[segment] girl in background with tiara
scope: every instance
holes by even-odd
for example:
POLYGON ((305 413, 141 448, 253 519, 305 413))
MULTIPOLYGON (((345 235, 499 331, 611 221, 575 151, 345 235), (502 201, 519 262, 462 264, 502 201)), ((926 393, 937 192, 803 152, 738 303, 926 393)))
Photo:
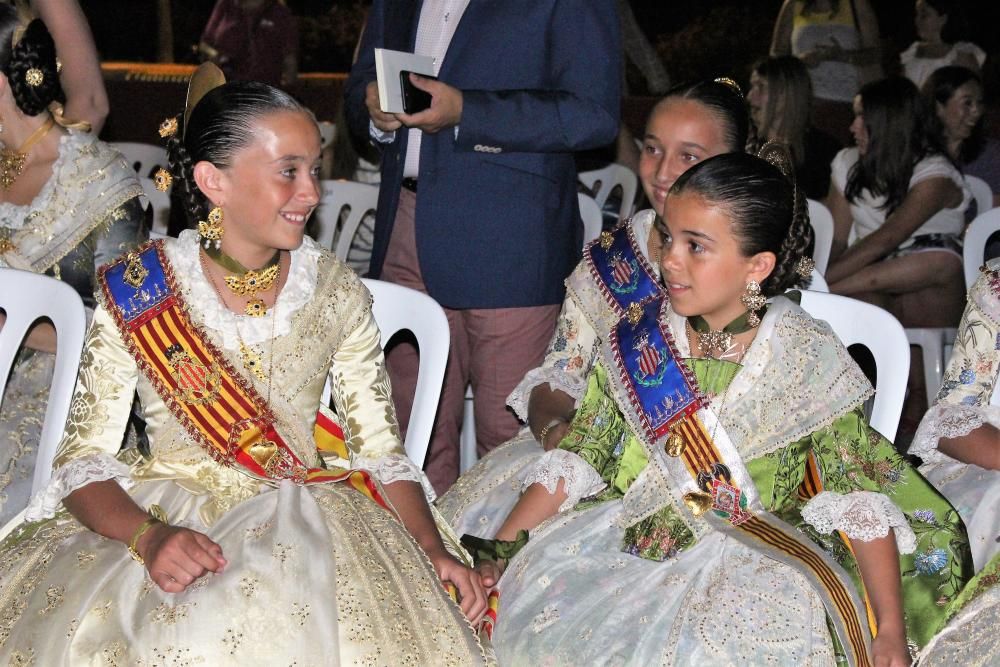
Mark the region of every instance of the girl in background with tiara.
POLYGON ((304 236, 305 223, 319 201, 320 136, 313 114, 278 89, 256 82, 224 83, 216 66, 205 64, 191 80, 187 110, 160 126, 168 144, 169 168, 156 174, 159 187, 176 187, 198 229, 142 246, 106 266, 99 274, 99 299, 86 344, 71 411, 49 485, 31 500, 23 523, 0 546, 0 664, 234 665, 263 664, 478 665, 488 661, 464 614, 476 620, 487 603, 478 575, 450 554, 421 488, 427 481, 403 451, 368 291, 351 269, 304 236), (147 426, 148 449, 116 455, 135 391, 147 426), (320 403, 325 383, 329 382, 337 415, 320 403), (456 586, 461 606, 450 598, 444 583, 456 586))
MULTIPOLYGON (((866 423, 861 406, 873 390, 828 326, 809 317, 786 292, 809 276, 813 239, 802 196, 788 178, 791 162, 785 149, 769 144, 760 158, 742 153, 719 154, 692 167, 677 178, 665 200, 659 268, 663 287, 623 309, 601 342, 566 436, 535 464, 537 474, 492 540, 464 537, 479 557, 484 581, 499 591, 492 637, 499 661, 508 664, 910 664, 910 650, 926 644, 943 620, 942 605, 959 593, 972 567, 963 526, 954 510, 866 423)), ((614 237, 606 235, 587 249, 596 272, 607 270, 607 299, 631 286, 614 237)))
MULTIPOLYGON (((61 103, 65 101, 59 78, 56 48, 44 22, 37 19, 26 22, 10 4, 0 3, 0 228, 0 266, 47 274, 66 282, 79 292, 90 314, 95 306, 95 272, 99 266, 136 246, 144 239, 142 192, 135 173, 117 152, 84 130, 88 124, 70 122, 63 117, 61 103)), ((50 324, 37 324, 31 332, 7 386, 0 414, 0 525, 23 509, 28 499, 54 359, 55 333, 50 324)), ((6 317, 0 312, 0 327, 6 317)))

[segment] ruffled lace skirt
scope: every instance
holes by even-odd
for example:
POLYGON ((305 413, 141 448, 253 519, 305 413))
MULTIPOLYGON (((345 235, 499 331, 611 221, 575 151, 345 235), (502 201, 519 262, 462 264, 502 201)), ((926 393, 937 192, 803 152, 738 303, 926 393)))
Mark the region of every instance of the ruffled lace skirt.
POLYGON ((165 594, 149 580, 144 568, 131 560, 124 545, 94 534, 66 515, 22 527, 0 546, 0 664, 75 665, 323 665, 350 664, 393 665, 481 665, 484 654, 459 608, 446 594, 422 550, 397 521, 370 500, 343 485, 300 487, 286 482, 236 506, 208 529, 199 523, 198 508, 207 498, 193 495, 171 480, 139 484, 131 493, 140 505, 161 504, 173 523, 201 530, 220 545, 229 563, 222 575, 206 574, 181 594, 165 594))

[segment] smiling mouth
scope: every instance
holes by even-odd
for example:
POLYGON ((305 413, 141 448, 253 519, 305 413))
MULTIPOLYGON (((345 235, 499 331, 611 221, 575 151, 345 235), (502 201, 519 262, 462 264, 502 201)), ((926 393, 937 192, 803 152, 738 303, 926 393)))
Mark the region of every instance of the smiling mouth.
POLYGON ((299 224, 304 224, 308 218, 308 214, 284 212, 283 211, 280 215, 285 219, 292 223, 299 224))

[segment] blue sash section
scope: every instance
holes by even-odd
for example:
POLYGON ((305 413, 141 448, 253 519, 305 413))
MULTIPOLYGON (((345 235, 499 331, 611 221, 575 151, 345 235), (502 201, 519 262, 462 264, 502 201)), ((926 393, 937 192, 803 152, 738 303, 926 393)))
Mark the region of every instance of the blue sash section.
POLYGON ((674 423, 702 407, 705 403, 693 376, 679 358, 671 336, 665 324, 661 324, 661 310, 666 308, 666 300, 662 295, 641 304, 641 318, 635 320, 636 312, 621 319, 612 329, 610 341, 623 382, 641 420, 653 439, 663 436, 674 423))
POLYGON ((602 233, 598 239, 591 243, 585 251, 585 258, 604 295, 612 307, 622 314, 633 302, 638 302, 655 295, 660 292, 657 278, 652 272, 641 252, 636 248, 630 221, 625 221, 612 231, 602 233))
POLYGON ((154 242, 122 257, 103 269, 101 276, 108 286, 108 292, 126 323, 129 323, 162 303, 171 296, 157 250, 158 242, 154 242))

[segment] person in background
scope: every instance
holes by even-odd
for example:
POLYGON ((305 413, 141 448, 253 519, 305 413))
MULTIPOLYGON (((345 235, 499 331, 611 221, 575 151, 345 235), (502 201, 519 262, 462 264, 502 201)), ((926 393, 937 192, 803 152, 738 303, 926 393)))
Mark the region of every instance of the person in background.
POLYGON ((962 175, 930 133, 924 101, 911 81, 902 77, 892 77, 865 85, 854 100, 855 118, 850 128, 858 146, 842 150, 833 160, 831 185, 827 200, 836 225, 830 265, 825 276, 832 292, 868 301, 891 311, 905 327, 951 327, 957 325, 964 307, 965 295, 961 237, 972 195, 962 175), (848 245, 853 230, 856 239, 848 245))
POLYGON ((60 81, 66 98, 65 111, 67 117, 88 123, 94 135, 98 137, 109 112, 109 104, 94 40, 86 18, 77 0, 31 0, 31 8, 45 23, 53 37, 61 66, 60 81))
MULTIPOLYGON (((448 0, 426 0, 421 4, 375 0, 371 7, 358 56, 346 86, 345 99, 351 130, 359 138, 380 143, 382 175, 370 275, 426 292, 446 309, 451 332, 450 356, 427 463, 427 473, 439 493, 455 482, 459 469, 459 439, 467 386, 472 383, 478 451, 484 454, 518 432, 518 420, 504 405, 506 397, 526 372, 540 363, 564 297, 563 281, 577 263, 582 243, 574 152, 612 143, 618 131, 620 118, 621 38, 615 0, 536 0, 526 3, 455 2, 448 0), (413 85, 432 95, 431 107, 416 114, 386 114, 380 110, 373 49, 381 47, 403 49, 434 58, 436 79, 410 76, 413 85)), ((405 422, 416 381, 418 356, 413 345, 398 345, 387 354, 397 412, 405 422)))
MULTIPOLYGON (((961 167, 963 173, 981 178, 989 185, 993 193, 994 206, 1000 205, 1000 142, 993 138, 984 136, 983 119, 984 109, 982 81, 973 70, 960 66, 950 65, 935 70, 923 85, 922 94, 933 112, 931 126, 933 132, 952 160, 961 167)), ((976 215, 984 211, 975 210, 976 215)))
POLYGON ((811 82, 807 67, 795 56, 771 56, 757 61, 753 66, 747 98, 751 115, 761 139, 786 144, 793 157, 798 184, 810 199, 821 201, 825 199, 829 189, 831 160, 841 147, 834 138, 811 126, 811 107, 812 99, 811 82))
POLYGON ((296 82, 298 62, 298 32, 295 18, 282 0, 218 0, 198 43, 198 51, 202 59, 214 62, 221 68, 229 80, 256 80, 276 86, 287 87, 296 82))
POLYGON ((916 0, 914 20, 918 39, 899 55, 905 76, 921 88, 934 71, 947 65, 956 65, 965 67, 979 74, 987 54, 974 43, 963 41, 965 24, 960 0, 916 0))
POLYGON ((878 22, 868 0, 784 0, 775 23, 770 50, 772 56, 794 55, 802 60, 809 69, 814 97, 813 123, 845 145, 850 141, 846 131, 851 119, 851 101, 860 86, 881 76, 878 22))
MULTIPOLYGON (((53 276, 77 290, 90 316, 95 306, 95 272, 103 264, 138 245, 145 238, 142 189, 133 170, 116 151, 64 117, 60 103, 64 98, 56 57, 56 47, 44 21, 37 19, 26 22, 10 4, 0 4, 0 191, 0 266, 53 276)), ((9 377, 0 409, 0 526, 24 508, 28 501, 55 358, 55 332, 51 325, 40 323, 32 329, 9 377)), ((6 317, 0 312, 0 327, 6 317)))

